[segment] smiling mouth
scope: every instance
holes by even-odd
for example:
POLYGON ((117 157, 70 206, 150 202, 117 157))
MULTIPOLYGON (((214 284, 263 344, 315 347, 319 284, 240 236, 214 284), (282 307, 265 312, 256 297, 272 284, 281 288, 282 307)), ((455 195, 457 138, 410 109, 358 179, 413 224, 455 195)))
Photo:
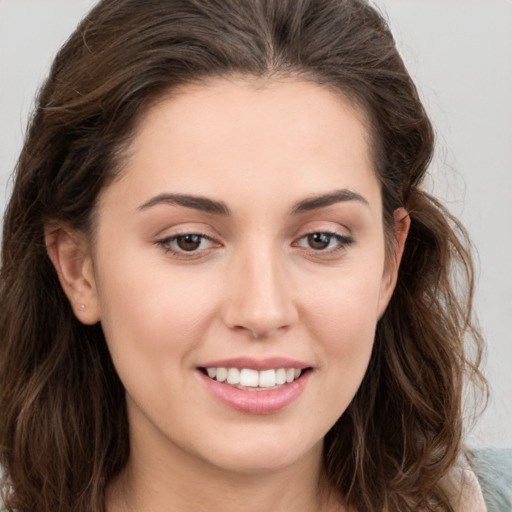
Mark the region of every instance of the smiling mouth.
POLYGON ((292 368, 287 368, 269 369, 260 371, 248 368, 208 367, 210 368, 200 368, 201 371, 211 379, 217 382, 223 383, 244 391, 267 391, 279 388, 286 384, 290 384, 300 378, 306 372, 311 368, 300 369, 292 368))

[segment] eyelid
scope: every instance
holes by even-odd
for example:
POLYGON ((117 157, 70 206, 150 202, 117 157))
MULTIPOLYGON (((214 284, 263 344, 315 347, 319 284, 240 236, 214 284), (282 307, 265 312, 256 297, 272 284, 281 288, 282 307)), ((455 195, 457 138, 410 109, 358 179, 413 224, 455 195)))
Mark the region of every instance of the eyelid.
POLYGON ((337 230, 330 228, 323 229, 320 225, 317 229, 312 228, 304 231, 298 236, 293 239, 292 246, 300 248, 315 258, 326 258, 326 259, 339 256, 341 252, 345 252, 349 247, 355 243, 355 239, 351 235, 347 235, 337 230), (333 238, 338 242, 335 248, 316 249, 311 247, 305 247, 300 244, 301 241, 314 234, 323 234, 333 238))
POLYGON ((167 254, 179 259, 188 260, 198 259, 208 254, 212 249, 222 247, 222 243, 218 241, 218 237, 209 233, 200 227, 192 226, 180 226, 176 230, 157 237, 154 243, 167 254), (173 247, 174 242, 181 238, 187 236, 196 236, 201 238, 201 246, 196 249, 188 251, 177 247, 173 247), (208 242, 208 247, 200 247, 206 242, 208 242))
POLYGON ((343 244, 350 244, 354 243, 353 237, 336 232, 327 230, 314 230, 303 234, 296 239, 297 241, 305 238, 309 236, 317 234, 321 234, 329 236, 337 240, 343 244))

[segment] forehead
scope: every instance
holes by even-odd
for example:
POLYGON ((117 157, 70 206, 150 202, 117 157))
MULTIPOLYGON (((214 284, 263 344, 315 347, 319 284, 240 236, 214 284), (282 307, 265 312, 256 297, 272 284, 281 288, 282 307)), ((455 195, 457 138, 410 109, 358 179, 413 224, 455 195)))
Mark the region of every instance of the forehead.
POLYGON ((290 135, 289 140, 293 142, 292 136, 314 130, 318 136, 327 136, 326 130, 336 125, 338 129, 344 124, 343 139, 369 145, 369 122, 365 111, 340 91, 328 86, 323 86, 311 81, 305 81, 288 77, 280 79, 263 79, 247 77, 210 79, 200 84, 191 84, 179 86, 160 98, 147 109, 136 130, 136 139, 142 143, 145 135, 154 136, 154 131, 164 126, 168 130, 174 122, 179 131, 173 133, 189 140, 198 139, 203 135, 213 136, 211 128, 215 128, 214 133, 220 136, 235 125, 240 129, 239 135, 243 136, 252 130, 252 136, 260 136, 255 141, 265 137, 272 125, 275 130, 283 129, 290 135))
POLYGON ((149 108, 137 127, 120 179, 139 195, 149 196, 165 191, 214 196, 233 192, 239 199, 257 195, 285 203, 288 193, 305 196, 343 188, 364 190, 376 185, 365 113, 340 93, 314 83, 289 79, 283 80, 215 79, 200 85, 182 86, 161 98, 149 108))

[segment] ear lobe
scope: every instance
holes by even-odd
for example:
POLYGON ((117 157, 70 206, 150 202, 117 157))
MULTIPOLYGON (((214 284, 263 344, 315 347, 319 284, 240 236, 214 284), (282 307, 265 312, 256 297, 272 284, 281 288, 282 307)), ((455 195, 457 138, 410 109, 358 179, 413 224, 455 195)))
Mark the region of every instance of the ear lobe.
POLYGON ((394 213, 394 230, 392 244, 392 254, 388 256, 385 269, 382 280, 379 301, 379 318, 383 315, 395 288, 398 276, 398 272, 404 249, 410 226, 410 217, 408 212, 403 208, 398 208, 394 213))
POLYGON ((71 304, 75 315, 80 322, 87 325, 92 325, 98 322, 100 318, 96 287, 91 257, 84 236, 61 225, 47 223, 45 227, 45 238, 48 255, 56 270, 62 287, 71 304))

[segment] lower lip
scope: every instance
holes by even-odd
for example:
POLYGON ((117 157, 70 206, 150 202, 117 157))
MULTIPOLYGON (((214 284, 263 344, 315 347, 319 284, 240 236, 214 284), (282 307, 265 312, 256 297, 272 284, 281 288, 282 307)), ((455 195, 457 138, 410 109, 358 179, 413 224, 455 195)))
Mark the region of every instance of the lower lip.
POLYGON ((200 371, 198 372, 212 394, 223 403, 236 411, 248 414, 259 415, 267 415, 279 412, 289 405, 300 396, 304 389, 311 372, 308 371, 302 374, 297 380, 268 391, 245 391, 224 383, 219 382, 210 378, 200 371))

